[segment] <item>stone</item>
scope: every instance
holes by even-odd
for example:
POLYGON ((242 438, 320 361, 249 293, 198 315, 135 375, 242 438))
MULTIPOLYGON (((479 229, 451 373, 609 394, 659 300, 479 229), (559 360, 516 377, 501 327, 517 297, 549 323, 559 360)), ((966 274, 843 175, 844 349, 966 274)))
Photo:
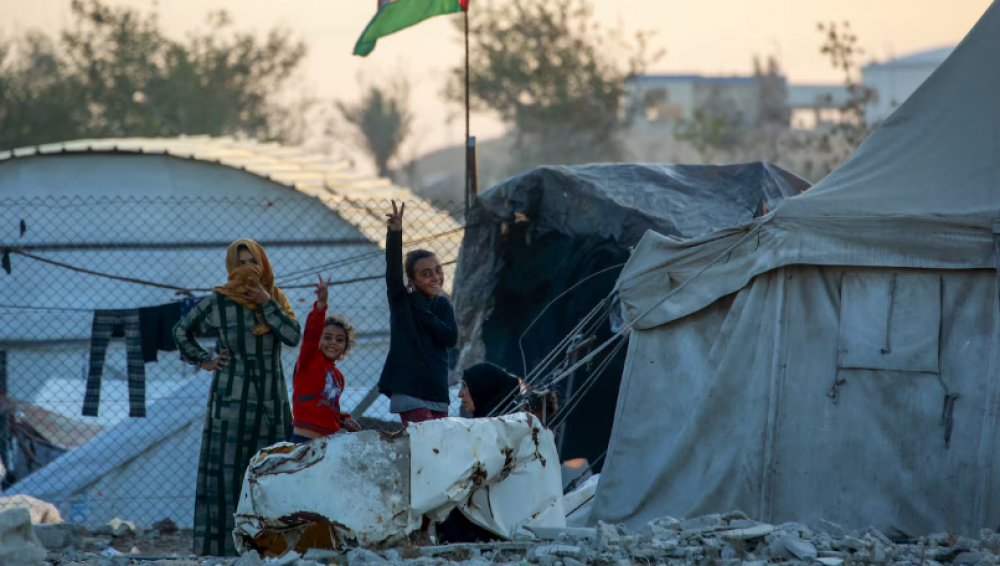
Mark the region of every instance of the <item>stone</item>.
POLYGON ((668 551, 674 550, 679 547, 679 542, 675 539, 654 539, 649 545, 654 548, 659 550, 668 551))
POLYGON ((761 524, 747 528, 723 531, 717 534, 725 539, 736 540, 749 540, 763 538, 773 533, 775 528, 771 525, 765 524, 761 524))
POLYGON ((547 556, 568 557, 578 559, 584 554, 583 549, 578 546, 556 545, 540 545, 529 549, 526 558, 531 561, 543 556, 547 556))
POLYGON ((563 560, 565 566, 585 566, 585 564, 571 557, 565 557, 563 560))
POLYGON ((954 537, 948 533, 935 533, 924 537, 925 543, 929 546, 934 546, 938 547, 951 546, 954 537))
POLYGON ((62 523, 63 521, 57 508, 52 504, 30 496, 24 495, 14 495, 10 496, 0 496, 0 514, 11 509, 25 509, 29 511, 30 517, 31 524, 55 524, 62 523))
POLYGON ((833 537, 840 538, 847 536, 847 531, 841 526, 835 523, 822 519, 821 519, 815 523, 815 530, 829 535, 833 537))
POLYGON ((347 555, 348 566, 369 565, 386 564, 389 562, 377 554, 369 550, 363 549, 352 549, 347 555))
POLYGON ((721 552, 721 558, 724 560, 739 559, 740 557, 739 553, 730 545, 726 545, 721 552))
POLYGON ((879 562, 883 562, 886 560, 886 556, 885 549, 884 545, 877 540, 872 540, 872 556, 875 561, 879 562))
POLYGON ((696 532, 703 531, 711 531, 724 529, 728 527, 721 514, 714 514, 686 520, 680 522, 680 530, 685 531, 692 531, 696 532))
POLYGON ((32 515, 29 509, 21 507, 0 512, 0 564, 7 566, 45 566, 47 552, 37 538, 32 525, 32 515))
POLYGON ((891 540, 887 537, 880 531, 873 526, 870 526, 866 529, 865 533, 870 536, 877 540, 886 546, 892 546, 893 544, 891 540))
POLYGON ((65 523, 49 524, 36 525, 34 529, 36 536, 41 544, 49 551, 60 551, 70 548, 80 548, 83 544, 83 537, 87 530, 80 525, 65 523))
POLYGON ((331 550, 310 548, 307 551, 303 558, 306 560, 320 561, 321 560, 327 561, 336 559, 344 556, 343 552, 331 550))
POLYGON ((175 533, 179 531, 178 527, 174 521, 168 517, 156 522, 151 525, 152 529, 164 534, 171 534, 175 533))
POLYGON ((681 522, 673 517, 664 517, 651 522, 654 524, 665 529, 670 530, 677 531, 681 530, 681 522))
POLYGON ((617 526, 604 523, 599 521, 596 528, 597 534, 597 539, 599 543, 610 544, 615 544, 619 543, 621 539, 621 535, 617 527, 617 526))
POLYGON ((137 527, 134 522, 128 521, 124 521, 119 518, 115 518, 108 522, 107 525, 111 535, 115 537, 122 537, 131 535, 142 536, 143 531, 137 527))
POLYGON ((857 538, 849 536, 845 536, 839 540, 840 546, 846 548, 855 552, 866 550, 867 546, 865 542, 857 538))
POLYGON ((234 562, 232 566, 264 566, 265 562, 260 557, 256 551, 251 551, 242 555, 234 562))
POLYGON ((788 558, 796 558, 800 560, 811 560, 818 557, 818 553, 815 547, 810 542, 802 540, 791 535, 785 535, 776 539, 772 546, 774 554, 788 558))
POLYGON ((743 520, 745 521, 750 519, 748 515, 741 511, 735 510, 731 511, 723 516, 723 520, 731 523, 732 521, 737 520, 743 520))
POLYGON ((841 566, 844 562, 844 558, 823 557, 819 557, 815 560, 824 566, 841 566))
POLYGON ((972 552, 964 552, 955 557, 952 564, 959 565, 975 565, 981 562, 995 562, 995 558, 983 552, 974 551, 972 552))

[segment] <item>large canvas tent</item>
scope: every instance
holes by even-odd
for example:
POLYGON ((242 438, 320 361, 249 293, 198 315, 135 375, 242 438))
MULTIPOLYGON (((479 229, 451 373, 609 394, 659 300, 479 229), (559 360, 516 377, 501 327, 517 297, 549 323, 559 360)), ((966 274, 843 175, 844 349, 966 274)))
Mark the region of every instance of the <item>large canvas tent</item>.
POLYGON ((996 447, 997 409, 1000 404, 1000 275, 1000 68, 994 62, 1000 50, 1000 7, 995 2, 947 61, 839 169, 803 195, 784 201, 771 215, 685 243, 647 232, 617 283, 625 319, 634 322, 609 454, 595 502, 594 519, 636 525, 662 515, 689 516, 738 508, 769 522, 831 520, 856 529, 871 525, 897 536, 947 531, 969 534, 1000 525, 995 486, 1000 478, 996 447))
MULTIPOLYGON (((486 359, 521 375, 535 367, 596 304, 610 292, 631 248, 648 229, 671 238, 686 239, 751 219, 763 201, 769 208, 809 187, 808 182, 766 162, 730 165, 679 165, 603 164, 563 167, 540 167, 509 179, 484 193, 473 208, 465 235, 455 293, 462 352, 459 368, 486 359), (522 360, 520 345, 522 334, 525 353, 522 360)), ((607 449, 625 354, 620 352, 570 415, 559 444, 562 459, 583 457, 594 463, 607 449)), ((610 337, 610 325, 606 322, 597 330, 597 339, 610 337)), ((563 398, 580 389, 571 380, 563 398)))

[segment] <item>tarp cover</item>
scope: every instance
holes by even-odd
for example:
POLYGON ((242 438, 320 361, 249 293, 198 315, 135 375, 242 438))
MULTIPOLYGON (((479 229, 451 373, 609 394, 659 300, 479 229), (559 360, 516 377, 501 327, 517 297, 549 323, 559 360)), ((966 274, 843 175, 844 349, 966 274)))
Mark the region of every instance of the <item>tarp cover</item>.
POLYGON ((572 237, 588 237, 610 240, 626 247, 635 245, 648 230, 674 238, 690 238, 743 223, 752 218, 763 200, 771 210, 783 199, 800 193, 810 186, 807 182, 780 168, 766 163, 723 165, 596 164, 576 166, 548 166, 536 168, 500 183, 480 196, 471 210, 463 244, 455 288, 456 314, 462 338, 460 368, 485 360, 481 331, 483 322, 492 312, 494 287, 503 266, 502 225, 524 215, 531 223, 533 237, 554 232, 572 237))
POLYGON ((856 529, 872 524, 889 533, 912 535, 944 530, 970 535, 1000 525, 1000 507, 993 503, 1000 472, 995 448, 1000 376, 996 259, 1000 211, 1000 109, 995 100, 1000 88, 1000 7, 995 2, 944 64, 839 169, 803 195, 784 201, 771 215, 685 243, 648 232, 618 279, 625 320, 634 323, 609 453, 595 501, 593 519, 637 525, 661 515, 689 516, 738 508, 769 522, 826 518, 856 529))

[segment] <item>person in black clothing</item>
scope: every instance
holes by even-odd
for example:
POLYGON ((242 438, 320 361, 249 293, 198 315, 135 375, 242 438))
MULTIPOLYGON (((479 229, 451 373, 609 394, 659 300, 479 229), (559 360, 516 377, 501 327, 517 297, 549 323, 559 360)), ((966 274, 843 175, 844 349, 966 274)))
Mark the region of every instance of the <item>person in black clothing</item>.
MULTIPOLYGON (((497 417, 508 413, 515 405, 516 398, 523 388, 520 379, 499 366, 488 362, 474 365, 464 370, 460 396, 463 408, 475 418, 497 417)), ((501 540, 493 533, 473 523, 459 509, 454 509, 445 520, 437 525, 438 544, 477 543, 501 540)), ((543 412, 550 416, 554 414, 555 394, 534 395, 529 393, 527 397, 527 406, 522 405, 521 410, 526 409, 541 420, 543 412), (542 404, 548 404, 543 410, 542 404)))
POLYGON ((406 255, 405 270, 409 284, 405 284, 403 276, 402 235, 405 203, 398 208, 393 200, 393 212, 387 215, 386 271, 387 293, 390 311, 390 349, 378 384, 380 392, 390 398, 390 412, 399 415, 403 423, 420 422, 446 417, 449 403, 448 374, 448 348, 456 346, 458 334, 453 308, 448 298, 443 295, 444 274, 440 262, 432 253, 425 250, 416 250, 406 255))
POLYGON ((520 380, 502 368, 494 364, 486 362, 474 365, 464 370, 463 375, 462 387, 459 395, 462 401, 462 407, 476 418, 484 418, 492 416, 501 416, 505 411, 495 411, 499 408, 504 409, 514 400, 520 387, 520 380))

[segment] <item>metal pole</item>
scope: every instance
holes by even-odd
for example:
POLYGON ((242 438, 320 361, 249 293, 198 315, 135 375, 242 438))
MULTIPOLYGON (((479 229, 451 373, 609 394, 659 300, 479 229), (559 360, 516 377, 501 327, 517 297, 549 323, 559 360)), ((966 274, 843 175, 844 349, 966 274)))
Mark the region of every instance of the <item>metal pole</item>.
POLYGON ((465 194, 465 214, 467 219, 468 217, 472 201, 472 193, 471 168, 469 152, 470 124, 470 78, 469 55, 469 26, 468 5, 463 13, 464 19, 465 67, 465 133, 466 141, 465 194))

